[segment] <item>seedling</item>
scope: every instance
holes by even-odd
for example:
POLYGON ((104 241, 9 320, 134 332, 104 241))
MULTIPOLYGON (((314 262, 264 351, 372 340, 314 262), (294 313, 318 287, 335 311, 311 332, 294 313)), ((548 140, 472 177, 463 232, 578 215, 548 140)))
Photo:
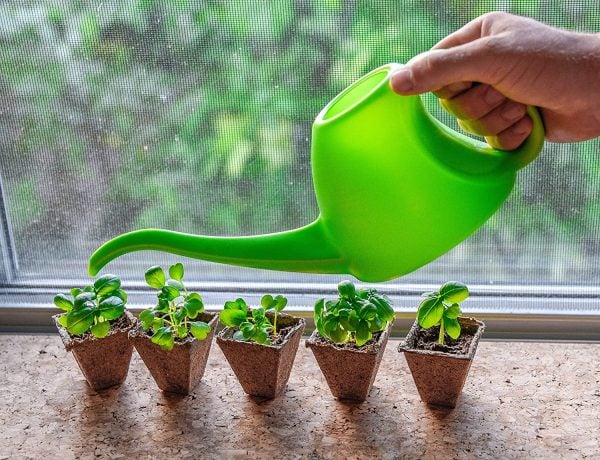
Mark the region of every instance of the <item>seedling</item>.
POLYGON ((169 277, 168 281, 163 270, 160 266, 150 267, 145 273, 145 280, 150 287, 160 290, 157 295, 158 301, 157 305, 141 312, 139 317, 143 330, 154 332, 150 340, 165 350, 172 350, 176 338, 185 339, 190 334, 198 340, 205 340, 211 330, 210 326, 202 321, 192 321, 205 309, 201 296, 197 293, 189 293, 183 283, 184 267, 180 262, 169 267, 169 277))
POLYGON ((59 294, 54 297, 54 304, 67 313, 58 318, 59 324, 67 329, 71 335, 81 335, 89 330, 94 337, 103 338, 107 336, 110 329, 110 322, 120 318, 124 313, 128 295, 120 288, 121 280, 114 275, 108 274, 99 278, 91 285, 87 286, 83 289, 77 288, 70 289, 70 295, 59 294))
POLYGON ((357 291, 353 283, 349 281, 343 281, 338 284, 339 297, 335 300, 319 299, 315 305, 314 314, 315 325, 320 335, 329 339, 335 343, 355 342, 360 347, 372 339, 373 333, 384 330, 394 318, 394 311, 391 305, 391 301, 385 296, 380 294, 374 289, 361 289, 357 291))
POLYGON ((283 310, 286 306, 288 301, 284 296, 278 295, 274 298, 270 295, 267 294, 262 297, 261 302, 262 307, 266 310, 273 310, 274 314, 273 325, 273 334, 277 337, 277 314, 283 310))
POLYGON ((425 298, 419 306, 417 317, 419 325, 426 330, 439 325, 440 328, 438 342, 443 345, 446 334, 453 339, 457 339, 460 335, 461 331, 461 327, 457 318, 461 315, 461 311, 459 303, 465 300, 470 295, 467 286, 459 282, 447 282, 437 291, 427 292, 423 294, 425 298))
POLYGON ((287 304, 287 299, 279 294, 274 298, 270 295, 264 295, 261 300, 261 307, 251 310, 251 316, 248 316, 248 306, 244 300, 240 298, 234 301, 229 301, 225 303, 224 308, 220 313, 219 317, 221 322, 228 327, 240 329, 233 334, 234 340, 249 341, 267 345, 271 344, 271 340, 269 335, 269 331, 273 331, 273 335, 277 337, 277 314, 283 310, 287 304), (273 310, 274 314, 273 325, 266 315, 267 310, 273 310))

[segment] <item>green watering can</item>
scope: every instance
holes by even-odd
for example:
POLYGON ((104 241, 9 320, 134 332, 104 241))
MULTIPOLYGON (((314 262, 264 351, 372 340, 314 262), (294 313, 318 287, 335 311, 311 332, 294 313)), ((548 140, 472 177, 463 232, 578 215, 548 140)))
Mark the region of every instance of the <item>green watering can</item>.
POLYGON ((142 250, 156 250, 219 263, 274 270, 326 274, 350 274, 365 282, 381 282, 401 276, 421 267, 445 253, 473 233, 501 206, 512 190, 517 171, 535 159, 543 146, 544 130, 538 111, 531 106, 527 111, 533 122, 533 132, 520 148, 511 152, 497 150, 452 130, 427 113, 418 96, 399 96, 390 89, 389 79, 401 64, 387 64, 369 73, 344 90, 321 111, 313 124, 312 141, 312 171, 320 216, 306 227, 279 233, 245 237, 223 237, 201 236, 157 229, 145 229, 123 234, 107 242, 93 253, 89 262, 89 272, 93 277, 110 261, 126 253, 142 250))

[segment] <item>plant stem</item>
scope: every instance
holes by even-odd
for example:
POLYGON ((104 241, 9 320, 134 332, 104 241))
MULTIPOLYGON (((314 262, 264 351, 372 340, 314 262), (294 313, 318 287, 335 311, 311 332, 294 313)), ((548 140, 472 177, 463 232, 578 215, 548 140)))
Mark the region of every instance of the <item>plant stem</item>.
POLYGON ((441 321, 440 322, 440 327, 439 338, 438 340, 439 344, 444 345, 444 339, 445 333, 443 320, 441 321))
POLYGON ((273 331, 275 338, 277 335, 277 310, 275 310, 274 315, 274 322, 273 331))

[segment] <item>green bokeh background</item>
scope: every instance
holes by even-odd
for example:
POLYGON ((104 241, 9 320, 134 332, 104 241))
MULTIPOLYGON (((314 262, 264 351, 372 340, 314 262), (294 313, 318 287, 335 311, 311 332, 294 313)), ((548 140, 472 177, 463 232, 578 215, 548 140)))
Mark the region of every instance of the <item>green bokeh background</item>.
MULTIPOLYGON (((216 235, 244 235, 286 230, 312 222, 318 213, 310 174, 310 133, 312 120, 324 105, 351 82, 381 64, 406 61, 483 12, 501 10, 522 14, 571 30, 600 32, 596 1, 280 1, 141 1, 9 1, 0 3, 0 168, 22 279, 84 277, 87 257, 100 243, 124 231, 152 227, 216 235)), ((493 283, 590 284, 600 281, 600 182, 599 141, 576 144, 547 144, 539 160, 521 173, 517 187, 507 204, 475 235, 446 256, 398 282, 436 282, 455 277, 467 282, 493 283)), ((198 263, 196 278, 315 281, 331 278, 311 275, 288 275, 198 263)), ((111 269, 126 277, 138 277, 146 264, 171 260, 156 253, 126 256, 111 269)), ((424 97, 429 109, 453 127, 455 121, 443 114, 432 96, 424 97)))

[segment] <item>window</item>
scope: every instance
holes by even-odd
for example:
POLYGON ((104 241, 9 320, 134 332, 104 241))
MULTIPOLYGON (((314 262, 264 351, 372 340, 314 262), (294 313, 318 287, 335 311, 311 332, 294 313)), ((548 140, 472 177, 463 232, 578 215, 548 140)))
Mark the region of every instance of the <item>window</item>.
MULTIPOLYGON (((240 1, 175 2, 142 0, 122 2, 3 2, 0 6, 0 109, 1 241, 5 295, 24 285, 52 291, 86 277, 87 257, 103 242, 125 231, 151 226, 201 234, 246 235, 286 230, 307 224, 317 217, 310 167, 311 124, 318 111, 342 89, 368 71, 387 62, 404 62, 485 11, 508 10, 576 31, 599 31, 596 1, 540 2, 465 1, 400 2, 396 1, 240 1)), ((451 278, 466 281, 483 295, 513 294, 544 297, 549 291, 557 298, 581 294, 587 298, 586 314, 600 314, 595 298, 600 277, 600 142, 594 141, 571 145, 547 144, 539 159, 520 174, 515 190, 503 208, 475 235, 432 264, 386 285, 392 294, 415 294, 425 286, 451 278)), ((186 260, 189 273, 209 290, 224 291, 252 286, 284 284, 300 293, 322 291, 341 277, 259 271, 186 260)), ((180 259, 155 253, 137 253, 123 257, 108 267, 136 286, 146 266, 180 259)), ((429 110, 454 127, 454 121, 442 113, 433 97, 424 97, 429 110)))

